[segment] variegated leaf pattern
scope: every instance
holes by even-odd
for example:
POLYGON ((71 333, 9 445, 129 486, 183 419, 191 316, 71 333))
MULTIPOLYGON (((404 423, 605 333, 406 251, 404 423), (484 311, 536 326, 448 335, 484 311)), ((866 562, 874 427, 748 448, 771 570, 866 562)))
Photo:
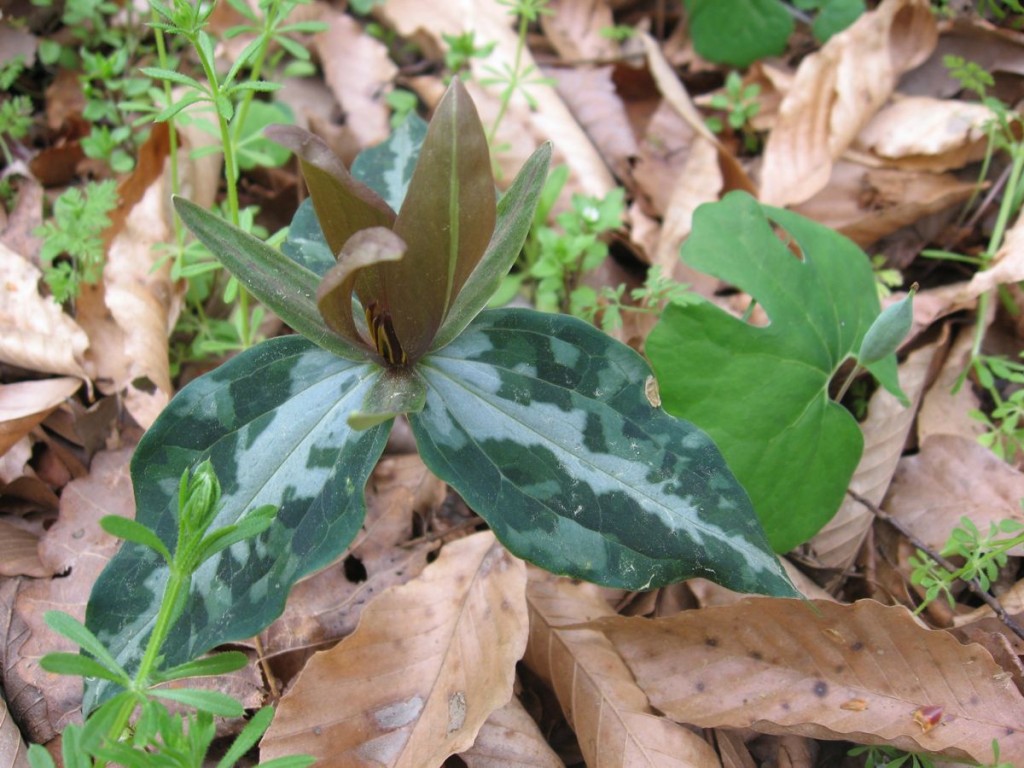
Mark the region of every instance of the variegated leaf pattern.
POLYGON ((360 153, 353 163, 351 173, 358 180, 371 188, 384 199, 393 210, 398 211, 402 205, 418 159, 421 145, 427 132, 427 123, 414 114, 410 114, 403 123, 394 130, 387 140, 360 153))
POLYGON ((421 361, 419 371, 428 385, 425 409, 409 416, 421 455, 429 469, 456 488, 513 553, 552 572, 628 589, 644 589, 702 575, 733 589, 783 595, 795 594, 754 515, 748 499, 711 440, 699 429, 652 406, 643 390, 650 370, 636 353, 574 317, 511 309, 483 312, 455 342, 421 361))
MULTIPOLYGON (((222 486, 222 505, 214 526, 230 524, 255 507, 269 503, 279 507, 276 523, 257 539, 235 544, 202 566, 194 578, 188 604, 165 647, 169 664, 190 659, 223 642, 254 635, 282 612, 290 586, 299 578, 329 563, 346 549, 364 521, 364 485, 385 446, 390 422, 359 432, 347 425, 347 417, 360 406, 382 371, 379 367, 338 358, 297 335, 265 341, 188 385, 174 399, 140 443, 131 462, 138 519, 155 530, 169 547, 177 536, 177 489, 182 472, 209 456, 222 486)), ((100 576, 88 604, 87 623, 127 668, 132 669, 149 634, 167 572, 154 554, 127 543, 100 576)), ((90 687, 85 707, 94 702, 97 689, 90 687)))

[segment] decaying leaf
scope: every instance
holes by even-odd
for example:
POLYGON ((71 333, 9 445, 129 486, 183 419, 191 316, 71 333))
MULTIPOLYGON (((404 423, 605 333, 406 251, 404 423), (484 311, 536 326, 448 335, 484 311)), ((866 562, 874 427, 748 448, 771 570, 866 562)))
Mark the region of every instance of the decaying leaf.
POLYGON ((992 739, 999 739, 1002 759, 1017 765, 1024 759, 1024 698, 983 647, 963 644, 946 632, 923 629, 906 608, 862 600, 851 605, 766 598, 745 600, 734 605, 684 612, 674 617, 651 620, 613 616, 589 624, 609 636, 654 706, 675 720, 703 727, 751 728, 762 733, 802 735, 822 739, 847 739, 866 744, 889 744, 908 751, 927 752, 961 760, 990 761, 992 739))
POLYGON ((0 385, 0 456, 19 440, 26 435, 63 401, 79 389, 82 383, 79 379, 68 377, 18 382, 11 384, 0 385))
POLYGON ((761 178, 762 201, 772 205, 783 206, 803 202, 827 185, 833 163, 853 141, 861 129, 892 94, 899 76, 923 61, 934 47, 937 37, 936 23, 928 3, 923 0, 886 0, 873 11, 865 13, 852 25, 829 40, 821 49, 802 60, 791 89, 780 106, 778 120, 766 143, 761 178))
MULTIPOLYGON (((388 0, 376 10, 402 37, 424 39, 437 51, 445 49, 442 34, 457 35, 472 31, 477 44, 496 43, 495 48, 485 61, 474 59, 472 63, 474 77, 477 81, 494 79, 494 72, 512 68, 518 39, 510 24, 506 8, 489 0, 471 0, 465 3, 424 3, 419 0, 388 0)), ((530 84, 528 90, 535 103, 534 109, 520 96, 513 97, 506 120, 514 124, 518 114, 530 128, 537 144, 549 139, 561 154, 583 193, 603 198, 615 185, 604 161, 555 90, 548 85, 530 84)), ((494 83, 479 93, 472 91, 475 103, 485 124, 493 113, 487 102, 495 103, 503 85, 494 83)), ((528 50, 523 52, 520 63, 523 69, 537 65, 528 50)), ((520 168, 527 158, 510 158, 512 168, 520 168)), ((498 143, 502 144, 504 134, 499 130, 498 143)), ((505 157, 498 158, 505 168, 505 157)))
POLYGON ((469 768, 564 768, 564 763, 548 744, 537 725, 517 698, 513 697, 506 705, 494 711, 482 726, 472 747, 459 755, 469 768))
POLYGON ((389 114, 383 96, 390 88, 398 69, 389 57, 387 45, 364 31, 352 16, 334 11, 327 11, 323 20, 329 25, 327 29, 313 39, 324 70, 324 77, 346 115, 346 123, 362 147, 373 146, 385 140, 390 133, 389 114))
POLYGON ((0 576, 29 576, 39 578, 53 575, 53 571, 44 566, 38 555, 38 536, 33 532, 10 521, 0 518, 0 576))
POLYGON ((1024 213, 1021 213, 1006 234, 1004 241, 991 265, 975 274, 962 295, 963 299, 974 298, 1001 285, 1018 282, 1024 280, 1024 213))
POLYGON ((709 744, 691 731, 654 713, 641 690, 613 646, 596 630, 564 627, 615 615, 592 587, 540 575, 530 580, 527 595, 530 612, 530 636, 525 663, 553 688, 569 723, 575 730, 585 761, 590 765, 672 768, 717 768, 720 764, 709 744))
POLYGON ((858 134, 854 145, 858 148, 872 153, 888 166, 909 170, 939 172, 960 168, 983 157, 986 151, 987 137, 985 125, 995 119, 993 112, 982 104, 953 100, 917 96, 897 99, 879 111, 858 134))
POLYGON ((526 644, 525 565, 508 554, 489 533, 480 533, 445 546, 440 557, 415 580, 386 592, 366 607, 357 630, 334 648, 314 656, 281 702, 273 724, 262 741, 262 759, 300 752, 345 765, 421 767, 440 765, 448 755, 468 749, 488 716, 511 699, 515 663, 526 644))
POLYGON ((118 546, 118 541, 99 527, 98 521, 103 515, 114 514, 130 517, 134 515, 134 504, 128 467, 131 450, 99 453, 94 458, 89 476, 69 483, 63 491, 58 522, 46 532, 38 550, 44 566, 56 573, 67 573, 64 578, 23 582, 17 594, 14 607, 17 621, 23 623, 27 638, 15 657, 9 657, 2 671, 4 689, 11 693, 8 704, 33 742, 46 743, 62 731, 66 724, 81 717, 82 679, 47 673, 38 666, 39 659, 48 652, 77 650, 76 646, 44 625, 43 614, 49 610, 64 610, 82 622, 89 593, 96 578, 118 546))
POLYGON ((0 765, 4 768, 28 768, 27 749, 18 726, 11 717, 4 699, 0 696, 0 765))
MULTIPOLYGON (((953 528, 959 525, 962 516, 970 518, 984 535, 988 533, 990 525, 1006 518, 1024 524, 1020 501, 1024 496, 1024 475, 972 439, 956 435, 936 435, 923 442, 917 454, 905 456, 901 459, 886 501, 886 511, 926 544, 936 550, 941 550, 953 528)), ((1012 554, 1022 554, 1018 547, 1012 554)))
POLYGON ((33 371, 70 375, 83 379, 88 378, 83 367, 84 357, 89 341, 85 333, 61 308, 52 298, 40 296, 39 287, 43 273, 22 256, 0 243, 0 283, 4 288, 0 293, 0 361, 33 371))

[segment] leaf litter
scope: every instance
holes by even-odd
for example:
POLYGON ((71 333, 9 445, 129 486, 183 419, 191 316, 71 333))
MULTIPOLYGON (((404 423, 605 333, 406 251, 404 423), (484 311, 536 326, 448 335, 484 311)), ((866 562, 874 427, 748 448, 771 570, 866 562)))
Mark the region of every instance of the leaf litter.
MULTIPOLYGON (((561 580, 525 567, 494 543, 470 510, 407 451, 388 454, 370 481, 365 529, 342 560, 297 585, 280 620, 244 646, 253 660, 242 677, 217 683, 254 706, 275 699, 279 715, 262 743, 263 758, 300 751, 323 756, 324 764, 453 765, 453 752, 468 766, 748 766, 767 756, 791 765, 863 765, 844 753, 851 744, 891 746, 953 761, 991 764, 993 740, 1009 765, 1024 764, 1024 641, 966 588, 915 617, 921 590, 910 582, 911 536, 937 552, 964 515, 982 530, 1003 519, 1022 521, 1021 456, 1005 462, 975 441, 985 426, 969 413, 992 408, 992 393, 960 381, 979 323, 1015 355, 1021 349, 1020 324, 1001 306, 975 318, 978 297, 1024 278, 1023 217, 1007 222, 1006 240, 979 270, 925 259, 925 246, 983 252, 996 173, 979 182, 988 107, 965 99, 940 62, 950 52, 981 62, 1018 99, 1024 59, 1020 34, 968 15, 954 24, 940 20, 919 0, 883 0, 820 48, 797 35, 786 56, 754 64, 743 81, 762 88, 754 126, 762 146, 751 154, 735 132, 711 134, 704 121, 727 70, 695 56, 675 4, 666 18, 638 3, 555 0, 530 34, 526 59, 555 84, 531 87, 535 103, 515 97, 497 135, 499 177, 509 181, 538 143, 549 139, 571 173, 555 211, 565 209, 574 191, 602 197, 618 185, 627 187, 628 208, 609 282, 653 264, 721 305, 724 284, 678 259, 698 206, 740 188, 836 229, 922 285, 912 339, 900 353, 899 382, 910 408, 881 388, 862 397, 858 428, 865 445, 838 512, 816 536, 788 554, 807 578, 807 601, 744 599, 699 579, 643 598, 561 580), (640 30, 624 40, 603 32, 615 23, 640 30), (980 216, 961 215, 964 204, 981 202, 980 216)), ((58 606, 81 618, 92 582, 117 545, 95 523, 101 514, 134 514, 127 464, 139 435, 182 384, 212 362, 169 366, 174 329, 188 287, 156 245, 174 237, 167 199, 166 142, 146 143, 106 239, 104 278, 76 304, 61 308, 41 282, 40 243, 29 234, 42 217, 41 187, 28 177, 0 220, 0 433, 4 450, 0 510, 0 764, 21 765, 24 745, 14 723, 35 742, 52 742, 80 713, 81 689, 35 664, 43 653, 67 647, 41 620, 41 611, 58 606), (103 394, 117 407, 100 410, 103 394)), ((341 7, 316 5, 329 30, 316 37, 319 97, 299 116, 346 157, 387 137, 396 89, 409 89, 431 108, 444 90, 439 65, 449 36, 469 33, 496 46, 487 57, 470 59, 469 89, 487 125, 498 111, 500 87, 481 83, 515 57, 516 38, 505 8, 489 0, 439 5, 387 0, 374 9, 378 25, 398 36, 369 36, 367 19, 341 7)), ((4 174, 31 167, 50 198, 103 166, 83 157, 82 84, 66 76, 40 100, 38 133, 4 174)), ((1024 590, 1018 546, 992 580, 1001 611, 1024 619, 1024 590)), ((215 200, 217 176, 189 157, 190 199, 215 200)), ((295 189, 293 172, 246 174, 247 191, 295 189)), ((46 33, 14 36, 31 58, 46 33)), ((631 332, 640 347, 651 326, 631 332)))

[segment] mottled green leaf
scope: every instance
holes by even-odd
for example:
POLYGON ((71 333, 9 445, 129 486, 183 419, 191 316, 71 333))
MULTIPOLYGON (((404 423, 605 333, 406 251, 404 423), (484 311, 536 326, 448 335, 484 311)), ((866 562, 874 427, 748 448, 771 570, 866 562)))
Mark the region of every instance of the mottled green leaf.
MULTIPOLYGON (((489 145, 472 100, 462 84, 455 79, 438 105, 430 123, 411 182, 394 226, 394 231, 407 245, 407 255, 402 261, 379 265, 383 286, 382 304, 389 310, 396 334, 410 359, 417 359, 428 349, 452 302, 486 250, 494 230, 496 215, 496 191, 492 174, 489 145)), ((367 295, 357 284, 357 292, 365 307, 368 303, 367 295)))
POLYGON ((458 335, 487 304, 511 268, 519 254, 530 228, 538 200, 543 190, 551 155, 551 144, 544 144, 530 157, 498 204, 495 230, 486 252, 454 301, 431 347, 434 351, 447 344, 458 335))
MULTIPOLYGON (((697 208, 692 233, 682 250, 683 260, 693 267, 716 276, 749 293, 765 309, 771 324, 757 328, 707 303, 668 306, 644 346, 659 380, 661 397, 666 410, 695 423, 711 435, 751 499, 776 552, 786 551, 813 536, 837 511, 862 451, 862 438, 857 423, 846 409, 829 399, 827 386, 842 364, 855 353, 880 308, 869 260, 853 243, 829 229, 793 213, 761 205, 744 193, 730 193, 722 201, 697 208), (780 227, 789 246, 772 229, 780 227)), ((895 359, 891 354, 868 368, 897 394, 895 359)))
POLYGON ((700 56, 709 61, 745 68, 757 60, 783 53, 794 27, 794 21, 780 0, 684 0, 687 12, 688 26, 695 49, 700 56))
POLYGON ((310 198, 306 198, 299 206, 291 222, 287 236, 281 247, 282 253, 315 274, 321 276, 337 262, 335 256, 328 247, 310 198))
MULTIPOLYGON (((347 416, 361 406, 381 369, 373 364, 352 362, 327 353, 300 336, 285 336, 261 343, 188 385, 174 398, 140 442, 131 464, 138 520, 153 529, 173 552, 177 531, 178 483, 183 472, 209 457, 222 487, 221 507, 213 524, 217 527, 236 523, 253 509, 269 504, 279 508, 274 524, 256 539, 236 543, 202 565, 194 578, 188 602, 165 647, 168 666, 192 659, 218 644, 255 635, 281 613, 289 589, 296 580, 329 563, 343 552, 362 524, 365 509, 363 495, 365 482, 383 449, 390 426, 385 424, 360 432, 348 427, 347 416)), ((150 632, 168 572, 157 554, 129 542, 117 553, 96 581, 88 606, 86 624, 126 668, 133 671, 150 632)), ((85 709, 92 707, 97 691, 90 685, 85 709)))
POLYGON ((360 153, 352 164, 351 172, 354 177, 374 190, 395 211, 399 210, 403 202, 417 162, 421 146, 427 132, 427 123, 414 114, 410 114, 404 122, 392 132, 387 140, 360 153))
POLYGON ((257 238, 235 227, 217 215, 177 196, 173 202, 179 215, 189 228, 248 290, 292 328, 323 348, 339 356, 354 360, 368 360, 371 354, 360 344, 332 333, 325 324, 317 308, 315 298, 319 277, 257 238))
POLYGON ((786 595, 795 594, 776 557, 772 553, 743 490, 706 434, 652 405, 644 393, 650 370, 636 353, 576 318, 515 309, 484 311, 453 343, 421 360, 419 370, 428 385, 425 410, 409 416, 422 458, 434 473, 451 484, 488 523, 508 550, 553 572, 629 589, 649 588, 700 575, 737 590, 786 595))

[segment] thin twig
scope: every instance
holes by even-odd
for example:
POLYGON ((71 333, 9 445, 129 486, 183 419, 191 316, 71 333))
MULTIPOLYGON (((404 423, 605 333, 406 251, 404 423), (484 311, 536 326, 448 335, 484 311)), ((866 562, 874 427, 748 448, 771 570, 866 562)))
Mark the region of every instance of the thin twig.
MULTIPOLYGON (((942 567, 951 573, 955 573, 958 569, 952 563, 919 539, 901 523, 867 499, 851 489, 846 492, 855 500, 870 510, 877 518, 890 525, 902 535, 915 547, 923 552, 942 567)), ((999 601, 986 590, 981 585, 976 579, 962 579, 971 592, 988 605, 1007 628, 1024 641, 1024 628, 1013 619, 999 601)))

